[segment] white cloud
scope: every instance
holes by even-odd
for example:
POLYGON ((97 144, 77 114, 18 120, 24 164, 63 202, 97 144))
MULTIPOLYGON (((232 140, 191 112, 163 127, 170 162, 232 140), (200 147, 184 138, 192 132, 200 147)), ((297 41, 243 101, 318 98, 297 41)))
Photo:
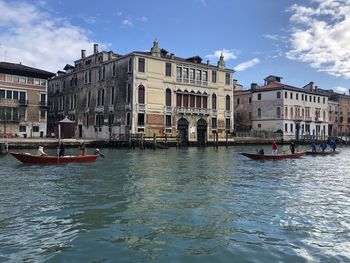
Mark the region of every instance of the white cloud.
POLYGON ((80 14, 79 17, 80 18, 86 23, 89 24, 96 24, 97 20, 95 16, 91 16, 84 14, 80 14))
POLYGON ((21 62, 26 65, 43 69, 55 72, 60 69, 67 63, 71 63, 79 57, 81 49, 92 49, 93 42, 89 40, 87 33, 83 28, 72 25, 66 19, 59 17, 55 18, 53 14, 46 11, 42 11, 38 6, 23 2, 15 2, 11 3, 0 0, 0 8, 1 12, 0 21, 0 28, 3 30, 0 36, 1 50, 1 54, 6 50, 7 57, 7 61, 17 63, 21 62))
POLYGON ((148 22, 148 18, 146 17, 141 17, 139 20, 143 22, 148 22))
POLYGON ((122 20, 121 24, 126 27, 132 27, 134 25, 132 21, 128 19, 123 19, 125 20, 122 20))
POLYGON ((234 68, 235 71, 243 71, 256 65, 260 63, 260 60, 258 58, 254 58, 254 59, 241 63, 234 68))
POLYGON ((204 57, 206 57, 212 60, 221 58, 220 57, 222 53, 225 61, 238 58, 237 57, 237 53, 239 52, 232 49, 224 49, 220 50, 217 50, 212 53, 214 54, 209 54, 204 57))
POLYGON ((318 70, 339 77, 350 78, 350 0, 313 0, 313 7, 294 4, 287 10, 292 13, 290 20, 292 26, 290 36, 290 49, 287 53, 287 58, 307 63, 312 67, 318 70))

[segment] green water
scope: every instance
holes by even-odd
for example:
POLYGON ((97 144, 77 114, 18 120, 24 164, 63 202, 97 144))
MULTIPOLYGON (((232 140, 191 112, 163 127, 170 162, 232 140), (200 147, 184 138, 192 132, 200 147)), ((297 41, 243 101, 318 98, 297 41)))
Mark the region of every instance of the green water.
POLYGON ((240 155, 241 151, 255 152, 256 147, 237 147, 215 149, 211 148, 201 149, 193 148, 177 150, 173 149, 152 151, 103 149, 106 159, 99 159, 94 163, 45 166, 23 165, 10 156, 0 157, 0 262, 306 262, 350 262, 350 192, 349 161, 350 149, 343 148, 341 153, 335 156, 315 157, 306 156, 300 159, 277 161, 254 161, 240 155))

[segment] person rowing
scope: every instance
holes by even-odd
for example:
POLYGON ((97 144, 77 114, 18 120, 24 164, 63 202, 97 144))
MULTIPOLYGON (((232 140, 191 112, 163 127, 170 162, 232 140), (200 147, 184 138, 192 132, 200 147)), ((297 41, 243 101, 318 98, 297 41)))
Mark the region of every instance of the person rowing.
POLYGON ((100 157, 105 158, 104 153, 103 155, 97 147, 94 152, 95 155, 99 155, 100 157))

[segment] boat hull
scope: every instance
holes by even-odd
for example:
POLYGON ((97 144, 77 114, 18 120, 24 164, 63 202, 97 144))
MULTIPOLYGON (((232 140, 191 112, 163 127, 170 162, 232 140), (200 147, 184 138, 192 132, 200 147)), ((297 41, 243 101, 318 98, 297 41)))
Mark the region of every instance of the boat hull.
POLYGON ((25 164, 55 164, 76 163, 93 162, 97 160, 98 155, 73 156, 65 156, 61 157, 55 156, 39 156, 26 153, 17 153, 11 152, 10 154, 14 157, 21 162, 25 164))
POLYGON ((278 160, 285 159, 298 158, 306 154, 304 153, 306 152, 300 152, 292 154, 287 154, 269 155, 258 154, 248 153, 241 153, 241 155, 242 155, 255 160, 278 160))
POLYGON ((321 152, 323 151, 316 152, 308 151, 304 154, 308 155, 317 156, 322 156, 333 155, 338 154, 341 152, 339 151, 334 151, 336 152, 330 151, 321 152))

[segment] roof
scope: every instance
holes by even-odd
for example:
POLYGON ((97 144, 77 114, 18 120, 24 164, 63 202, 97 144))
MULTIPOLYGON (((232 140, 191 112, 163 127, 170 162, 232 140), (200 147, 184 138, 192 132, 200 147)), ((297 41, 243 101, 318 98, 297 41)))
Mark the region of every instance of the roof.
MULTIPOLYGON (((190 60, 194 58, 201 59, 199 56, 195 56, 190 58, 183 58, 175 56, 174 55, 172 59, 169 55, 169 57, 162 57, 162 59, 167 59, 176 61, 186 63, 197 64, 201 66, 207 67, 214 68, 218 70, 224 70, 228 71, 235 72, 233 69, 225 68, 226 69, 221 69, 214 65, 200 62, 198 63, 192 61, 190 60)), ((148 56, 152 56, 151 53, 152 52, 142 51, 135 51, 130 54, 139 54, 148 56)), ((129 54, 128 54, 124 56, 131 55, 129 54)))
POLYGON ((67 116, 62 120, 57 123, 63 124, 66 123, 74 123, 74 122, 67 118, 67 116))
POLYGON ((53 77, 55 75, 54 73, 39 69, 23 65, 20 62, 19 64, 6 62, 0 62, 0 73, 3 73, 17 75, 29 77, 39 78, 46 79, 53 77))
POLYGON ((252 92, 260 92, 267 91, 284 89, 300 92, 317 95, 321 96, 325 96, 327 97, 329 95, 319 92, 315 91, 311 91, 301 88, 299 88, 281 83, 279 82, 271 82, 269 84, 255 88, 252 92))

